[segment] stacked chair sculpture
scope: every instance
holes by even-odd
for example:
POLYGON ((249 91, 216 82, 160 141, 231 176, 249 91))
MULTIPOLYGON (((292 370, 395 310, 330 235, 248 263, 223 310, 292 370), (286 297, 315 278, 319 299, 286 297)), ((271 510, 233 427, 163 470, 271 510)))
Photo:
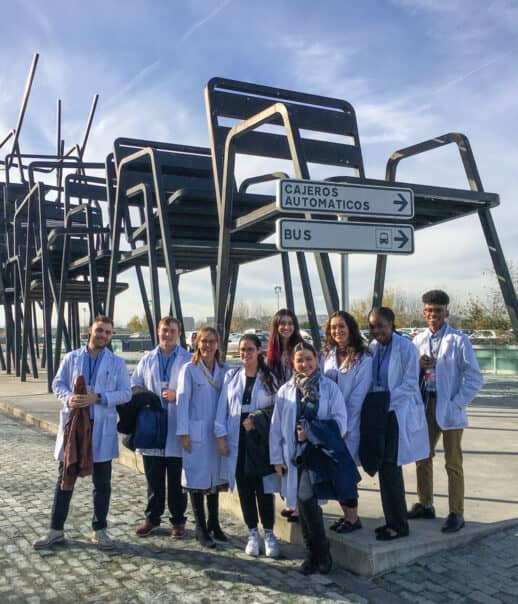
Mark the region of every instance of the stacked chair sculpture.
MULTIPOLYGON (((170 312, 181 320, 180 275, 206 267, 210 270, 215 321, 226 349, 241 264, 279 255, 287 308, 295 309, 290 256, 271 243, 276 219, 283 217, 272 192, 277 180, 289 177, 411 188, 414 192, 415 212, 411 223, 417 230, 477 212, 515 332, 518 334, 518 304, 490 211, 500 202, 497 194, 485 193, 467 137, 453 132, 395 152, 388 160, 385 180, 366 179, 355 112, 347 101, 219 78, 211 79, 205 89, 208 130, 208 148, 118 137, 104 162, 85 162, 83 158, 98 100, 95 95, 82 142, 66 150, 61 131, 61 101, 57 106, 56 154, 52 155, 23 154, 20 150, 20 133, 38 59, 35 55, 16 127, 0 140, 4 178, 0 186, 0 299, 4 311, 7 336, 4 350, 0 347, 0 367, 25 379, 29 371, 37 378, 39 365, 46 368, 49 390, 63 351, 80 345, 79 304, 88 305, 90 317, 102 312, 116 318, 115 297, 129 286, 117 280, 125 272, 134 270, 152 343, 156 345, 156 328, 161 315, 160 271, 165 272, 170 312), (457 145, 470 188, 460 189, 396 182, 396 169, 401 160, 449 144, 457 145), (239 182, 236 176, 236 162, 244 159, 270 167, 239 182), (42 316, 43 339, 36 321, 42 316)), ((313 340, 320 344, 313 289, 320 286, 328 314, 339 308, 339 301, 329 254, 313 252, 319 284, 311 283, 307 254, 297 250, 295 256, 313 340)), ((387 256, 378 254, 372 304, 379 304, 383 296, 387 256)), ((290 217, 304 219, 310 217, 303 212, 290 217)), ((348 221, 362 221, 352 215, 348 221)))

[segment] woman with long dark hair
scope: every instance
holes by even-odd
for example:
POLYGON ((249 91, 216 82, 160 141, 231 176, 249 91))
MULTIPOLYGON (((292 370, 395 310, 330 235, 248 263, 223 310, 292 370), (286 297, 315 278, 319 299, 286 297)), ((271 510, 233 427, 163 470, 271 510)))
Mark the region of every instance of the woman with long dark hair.
POLYGON ((267 557, 278 558, 279 548, 273 531, 275 506, 273 492, 278 489, 278 479, 269 461, 269 449, 268 436, 276 389, 273 377, 264 360, 259 338, 253 334, 244 334, 239 341, 239 351, 242 367, 238 369, 230 369, 227 373, 219 400, 215 426, 215 432, 220 453, 227 458, 228 481, 231 489, 236 483, 244 519, 249 531, 248 541, 244 552, 251 556, 258 556, 260 548, 260 536, 258 530, 259 517, 264 530, 264 548, 267 557))
POLYGON ((214 425, 218 401, 227 367, 222 361, 219 349, 219 336, 215 329, 207 326, 200 329, 196 337, 195 350, 191 361, 182 368, 179 378, 177 394, 177 431, 183 450, 182 486, 189 492, 196 525, 196 537, 202 546, 214 548, 215 544, 213 538, 219 541, 227 540, 219 524, 218 510, 219 504, 219 490, 226 490, 227 486, 221 478, 221 459, 214 434, 214 425), (207 495, 208 522, 205 515, 204 495, 207 495))
MULTIPOLYGON (((293 371, 293 350, 296 345, 303 341, 300 331, 298 319, 294 312, 286 308, 277 311, 272 319, 269 334, 267 357, 268 367, 274 376, 276 382, 279 387, 289 380, 293 371)), ((286 518, 289 522, 298 522, 298 508, 292 508, 288 505, 281 511, 281 515, 286 518)))
POLYGON ((294 348, 294 373, 291 379, 279 389, 272 419, 270 434, 270 459, 277 472, 282 478, 282 492, 290 507, 299 506, 301 527, 306 547, 306 557, 300 569, 301 574, 321 573, 326 575, 331 570, 332 562, 318 499, 357 497, 357 483, 360 477, 343 441, 347 428, 347 413, 342 394, 335 383, 321 374, 317 353, 308 342, 300 342, 294 348), (328 490, 324 497, 319 490, 330 476, 321 481, 322 475, 318 473, 319 469, 328 468, 331 463, 333 468, 332 484, 327 483, 328 490), (328 452, 332 451, 331 457, 324 452, 324 448, 328 452))
POLYGON ((388 393, 389 403, 388 414, 386 422, 384 451, 378 473, 385 524, 376 529, 376 540, 386 541, 408 536, 409 532, 402 465, 426 458, 429 454, 429 439, 423 403, 419 387, 419 372, 418 352, 413 343, 395 332, 395 314, 389 307, 380 307, 370 311, 368 319, 373 339, 371 346, 373 356, 372 391, 388 393))
POLYGON ((268 344, 267 359, 268 366, 280 386, 289 380, 292 374, 292 359, 294 346, 303 340, 300 334, 299 322, 295 314, 290 309, 281 309, 273 316, 270 328, 268 344))
MULTIPOLYGON (((324 345, 321 354, 320 363, 323 373, 336 382, 344 398, 347 410, 348 423, 345 443, 355 463, 359 466, 360 421, 363 402, 367 393, 370 389, 372 378, 372 358, 367 345, 362 336, 357 322, 354 317, 345 311, 339 310, 330 316, 325 327, 324 345)), ((330 529, 340 533, 348 533, 362 528, 361 521, 358 516, 358 499, 339 502, 345 514, 331 525, 330 529)))

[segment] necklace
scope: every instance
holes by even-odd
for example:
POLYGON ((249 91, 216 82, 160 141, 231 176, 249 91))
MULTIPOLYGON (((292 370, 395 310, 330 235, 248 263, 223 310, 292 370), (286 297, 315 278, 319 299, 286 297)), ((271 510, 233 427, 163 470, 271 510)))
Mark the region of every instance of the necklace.
POLYGON ((200 368, 205 378, 209 385, 213 387, 214 389, 218 389, 218 381, 217 377, 211 378, 205 365, 203 361, 200 359, 197 364, 200 368))

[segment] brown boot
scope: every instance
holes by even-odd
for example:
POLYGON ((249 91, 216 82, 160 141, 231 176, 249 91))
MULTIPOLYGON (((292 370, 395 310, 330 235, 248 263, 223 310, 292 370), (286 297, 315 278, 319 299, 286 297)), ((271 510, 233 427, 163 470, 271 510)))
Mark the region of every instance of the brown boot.
POLYGON ((136 533, 139 537, 143 537, 151 535, 151 534, 159 529, 159 525, 155 525, 147 520, 143 522, 143 524, 136 529, 136 533))
POLYGON ((173 525, 171 533, 172 538, 180 539, 184 537, 185 535, 185 524, 176 524, 178 525, 173 525))

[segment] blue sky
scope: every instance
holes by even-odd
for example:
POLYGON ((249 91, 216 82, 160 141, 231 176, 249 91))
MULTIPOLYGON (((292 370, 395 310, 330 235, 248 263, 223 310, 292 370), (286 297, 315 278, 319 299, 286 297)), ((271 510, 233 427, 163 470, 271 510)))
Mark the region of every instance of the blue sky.
MULTIPOLYGON (((34 51, 41 55, 21 140, 23 152, 53 152, 55 136, 55 106, 58 96, 63 102, 63 132, 67 145, 80 141, 93 94, 101 94, 87 155, 89 159, 103 160, 117 136, 128 136, 207 146, 208 140, 203 93, 204 84, 215 75, 347 99, 356 109, 367 177, 383 178, 386 160, 394 150, 453 130, 465 133, 471 142, 486 191, 500 193, 502 205, 492 212, 507 259, 518 265, 518 213, 515 206, 518 187, 518 38, 518 5, 515 1, 441 0, 322 0, 318 3, 305 0, 232 0, 66 1, 14 0, 2 6, 0 89, 0 137, 15 125, 28 68, 34 51)), ((386 285, 416 296, 430 287, 444 287, 460 300, 469 292, 481 295, 497 281, 486 274, 491 263, 476 215, 416 234, 416 253, 410 257, 389 258, 386 285)), ((398 176, 401 180, 465 188, 465 178, 456 151, 448 148, 403 163, 398 176)), ((276 303, 272 283, 281 281, 278 259, 242 268, 237 299, 261 300, 264 307, 273 309, 276 303)), ((181 291, 185 314, 201 318, 212 313, 206 271, 182 277, 181 291)), ((375 255, 351 256, 351 299, 369 298, 374 275, 375 255)), ((118 298, 116 320, 123 323, 132 314, 141 313, 132 274, 123 276, 131 285, 130 292, 118 298)), ((258 170, 257 164, 242 163, 238 177, 258 170)), ((298 279, 294 280, 298 312, 303 312, 298 279)), ((315 284, 317 309, 325 310, 319 288, 315 284)))

